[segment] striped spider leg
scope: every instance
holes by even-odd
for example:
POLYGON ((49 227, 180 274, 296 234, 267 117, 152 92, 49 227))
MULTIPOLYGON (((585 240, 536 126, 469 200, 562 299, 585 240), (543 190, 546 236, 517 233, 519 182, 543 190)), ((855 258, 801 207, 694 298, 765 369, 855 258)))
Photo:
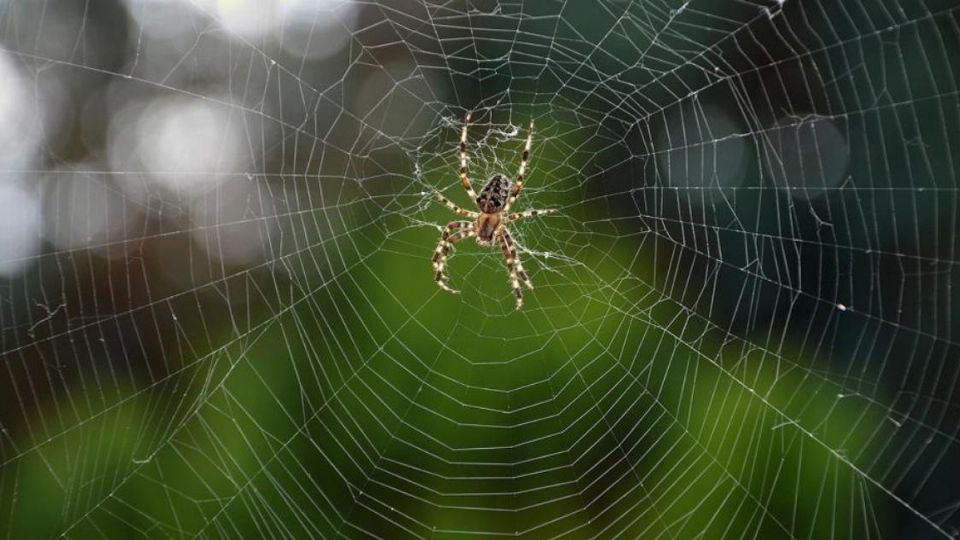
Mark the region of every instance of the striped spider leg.
POLYGON ((525 170, 529 161, 532 143, 534 123, 531 117, 528 128, 528 133, 521 159, 520 167, 515 181, 512 187, 508 198, 503 208, 503 212, 507 213, 517 198, 523 186, 525 170))
POLYGON ((477 195, 472 186, 468 176, 467 167, 467 148, 466 143, 469 123, 473 112, 467 112, 465 118, 461 133, 461 137, 459 145, 460 169, 459 173, 461 184, 464 189, 471 200, 477 200, 477 195))
POLYGON ((532 218, 551 214, 556 212, 556 209, 530 209, 525 211, 517 213, 511 213, 507 215, 506 221, 507 223, 524 219, 532 218))
POLYGON ((457 205, 437 191, 434 191, 434 197, 440 202, 455 213, 466 218, 475 219, 481 215, 477 212, 469 211, 462 208, 457 205))
POLYGON ((521 282, 530 289, 534 289, 532 283, 523 268, 517 250, 516 245, 506 227, 502 226, 499 234, 502 252, 507 264, 509 281, 515 298, 516 306, 517 311, 523 307, 523 297, 520 285, 521 282))
POLYGON ((444 290, 455 294, 460 292, 449 287, 447 283, 447 278, 444 273, 449 251, 453 244, 465 238, 475 236, 475 232, 473 228, 473 223, 469 221, 450 222, 443 230, 440 241, 433 255, 433 266, 435 274, 435 280, 439 287, 444 290))

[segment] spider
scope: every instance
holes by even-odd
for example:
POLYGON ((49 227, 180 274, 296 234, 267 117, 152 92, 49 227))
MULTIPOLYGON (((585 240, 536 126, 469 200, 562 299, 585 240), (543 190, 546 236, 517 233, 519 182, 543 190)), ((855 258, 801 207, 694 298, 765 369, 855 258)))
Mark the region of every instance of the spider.
POLYGON ((455 294, 460 292, 449 287, 444 272, 448 253, 453 244, 465 238, 474 237, 479 245, 489 247, 499 242, 506 262, 509 278, 518 311, 524 305, 520 283, 533 290, 533 286, 520 261, 515 244, 506 225, 511 222, 553 213, 554 209, 542 210, 532 209, 517 213, 509 212, 523 186, 525 172, 529 159, 533 135, 533 119, 529 123, 528 133, 516 180, 511 186, 505 174, 493 174, 478 195, 473 188, 467 174, 467 132, 472 113, 468 112, 464 120, 459 147, 460 167, 459 173, 461 185, 471 199, 475 201, 478 212, 464 210, 438 192, 434 192, 435 198, 457 214, 472 221, 454 221, 446 224, 432 259, 436 282, 441 289, 455 294))

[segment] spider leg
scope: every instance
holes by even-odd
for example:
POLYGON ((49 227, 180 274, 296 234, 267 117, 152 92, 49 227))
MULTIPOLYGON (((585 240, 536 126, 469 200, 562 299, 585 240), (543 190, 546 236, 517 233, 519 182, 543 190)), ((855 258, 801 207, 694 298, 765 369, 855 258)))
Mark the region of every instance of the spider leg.
POLYGON ((523 186, 524 176, 527 165, 529 161, 530 153, 532 145, 533 131, 534 123, 531 117, 528 129, 528 134, 521 160, 520 168, 506 203, 503 209, 503 213, 507 213, 519 194, 523 186))
POLYGON ((450 288, 447 284, 447 279, 444 273, 448 253, 451 246, 458 241, 466 237, 475 236, 472 222, 464 221, 452 222, 445 227, 433 256, 433 268, 435 273, 434 278, 437 284, 441 289, 455 294, 460 292, 450 288))
POLYGON ((480 215, 476 212, 469 211, 460 207, 450 200, 438 192, 434 190, 434 197, 440 202, 457 214, 463 217, 474 219, 480 215))
POLYGON ((554 213, 558 210, 554 209, 531 209, 517 213, 511 213, 507 215, 506 220, 508 222, 516 221, 518 220, 542 216, 554 213))
POLYGON ((473 112, 467 112, 463 125, 461 135, 459 146, 460 168, 459 174, 461 183, 471 200, 477 200, 477 195, 472 186, 468 177, 467 170, 467 146, 466 146, 468 126, 473 112))
POLYGON ((527 275, 523 270, 517 252, 516 247, 507 229, 503 227, 500 234, 502 252, 507 264, 510 282, 514 296, 516 300, 516 309, 521 309, 523 305, 522 291, 520 284, 521 280, 528 287, 532 289, 532 284, 527 275))
POLYGON ((516 246, 508 231, 505 227, 503 230, 505 240, 509 245, 510 256, 515 261, 515 272, 517 276, 524 285, 531 290, 534 288, 532 283, 527 274, 523 269, 522 262, 517 251, 516 246))

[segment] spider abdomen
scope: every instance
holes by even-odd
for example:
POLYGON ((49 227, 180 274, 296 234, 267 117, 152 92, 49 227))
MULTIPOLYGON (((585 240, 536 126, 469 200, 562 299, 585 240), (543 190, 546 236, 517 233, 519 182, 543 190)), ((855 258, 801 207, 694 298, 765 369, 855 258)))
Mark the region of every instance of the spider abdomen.
POLYGON ((499 174, 494 174, 484 186, 478 195, 476 201, 478 208, 481 212, 489 214, 494 214, 502 211, 507 199, 509 192, 510 184, 506 176, 499 174))

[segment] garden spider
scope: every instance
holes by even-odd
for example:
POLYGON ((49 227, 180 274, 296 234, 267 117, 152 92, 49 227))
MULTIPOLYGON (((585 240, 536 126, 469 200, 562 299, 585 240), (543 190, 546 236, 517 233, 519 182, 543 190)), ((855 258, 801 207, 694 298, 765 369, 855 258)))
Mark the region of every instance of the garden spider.
POLYGON ((517 213, 509 212, 523 185, 525 171, 529 158, 533 134, 533 119, 529 123, 528 133, 516 181, 511 185, 504 174, 494 174, 487 182, 478 195, 473 189, 467 174, 467 157, 466 150, 467 130, 472 114, 468 112, 464 120, 459 147, 461 184, 466 192, 475 202, 478 212, 469 211, 461 208, 438 192, 434 192, 435 197, 455 213, 473 221, 456 221, 448 223, 443 230, 439 243, 433 255, 433 266, 435 273, 435 280, 440 288, 451 293, 459 293, 447 286, 447 279, 444 273, 448 252, 453 244, 467 237, 475 237, 479 245, 489 247, 499 240, 506 263, 510 282, 516 301, 516 309, 521 309, 523 302, 520 282, 532 290, 533 286, 520 261, 515 244, 506 226, 510 222, 552 213, 556 210, 528 210, 517 213))

